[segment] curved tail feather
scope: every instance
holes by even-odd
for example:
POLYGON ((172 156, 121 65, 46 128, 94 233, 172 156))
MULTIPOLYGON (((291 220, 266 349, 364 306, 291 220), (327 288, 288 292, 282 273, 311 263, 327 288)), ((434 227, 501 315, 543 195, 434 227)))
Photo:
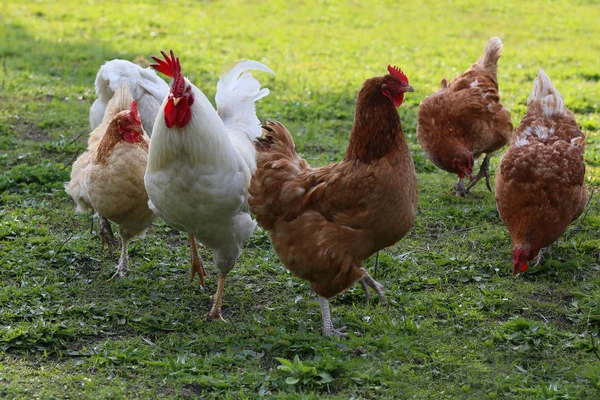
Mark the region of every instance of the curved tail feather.
POLYGON ((270 92, 268 88, 261 89, 260 81, 253 77, 249 70, 258 70, 274 74, 272 70, 263 64, 256 61, 248 60, 239 63, 234 67, 219 80, 217 87, 217 92, 215 98, 218 113, 225 124, 229 131, 233 131, 245 134, 251 143, 256 138, 261 136, 260 122, 256 116, 255 102, 267 96, 270 92))
POLYGON ((497 71, 497 63, 501 53, 503 45, 502 40, 498 37, 493 37, 486 43, 484 51, 482 56, 478 62, 481 67, 486 70, 495 74, 497 71))
POLYGON ((538 75, 534 82, 532 91, 529 96, 527 102, 528 107, 537 102, 541 103, 542 111, 546 117, 551 117, 554 115, 560 115, 564 114, 566 109, 565 106, 564 101, 560 93, 554 86, 549 77, 542 68, 538 68, 538 75))

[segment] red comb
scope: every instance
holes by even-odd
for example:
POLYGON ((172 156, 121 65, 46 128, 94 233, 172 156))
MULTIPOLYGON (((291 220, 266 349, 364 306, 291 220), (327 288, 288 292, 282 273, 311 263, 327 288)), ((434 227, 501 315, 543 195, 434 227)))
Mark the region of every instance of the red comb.
POLYGON ((138 104, 135 100, 131 102, 130 107, 130 113, 134 120, 137 124, 139 126, 141 126, 141 119, 138 110, 138 104))
POLYGON ((407 83, 409 82, 407 76, 396 66, 388 65, 388 70, 391 75, 395 76, 402 81, 402 82, 407 83))
POLYGON ((179 59, 174 56, 173 50, 170 50, 170 58, 164 51, 160 51, 164 58, 164 60, 154 56, 150 57, 158 64, 151 64, 151 67, 160 72, 172 78, 175 78, 181 74, 181 68, 179 59))

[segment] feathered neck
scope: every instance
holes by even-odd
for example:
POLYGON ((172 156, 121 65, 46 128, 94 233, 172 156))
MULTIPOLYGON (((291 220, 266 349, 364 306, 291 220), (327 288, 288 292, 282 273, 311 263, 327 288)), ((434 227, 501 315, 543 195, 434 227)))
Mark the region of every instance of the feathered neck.
POLYGON ((403 134, 399 115, 394 105, 381 91, 381 76, 366 81, 358 95, 356 105, 355 117, 348 148, 344 159, 348 161, 356 159, 366 163, 383 158, 389 153, 400 150, 402 142, 406 147, 406 141, 403 134))
MULTIPOLYGON (((104 134, 101 139, 96 152, 95 163, 105 165, 113 151, 115 146, 120 143, 127 143, 119 133, 118 128, 117 121, 119 117, 129 111, 125 111, 118 114, 111 120, 104 134)), ((149 144, 144 135, 141 135, 138 142, 130 144, 141 147, 144 151, 148 152, 149 144)))

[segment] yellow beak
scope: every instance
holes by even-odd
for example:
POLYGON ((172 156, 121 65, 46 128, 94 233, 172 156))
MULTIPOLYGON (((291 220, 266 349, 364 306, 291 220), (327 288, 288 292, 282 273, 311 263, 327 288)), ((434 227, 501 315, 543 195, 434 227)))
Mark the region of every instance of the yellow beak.
POLYGON ((174 105, 177 106, 177 105, 181 99, 182 98, 175 98, 174 96, 173 101, 174 105))

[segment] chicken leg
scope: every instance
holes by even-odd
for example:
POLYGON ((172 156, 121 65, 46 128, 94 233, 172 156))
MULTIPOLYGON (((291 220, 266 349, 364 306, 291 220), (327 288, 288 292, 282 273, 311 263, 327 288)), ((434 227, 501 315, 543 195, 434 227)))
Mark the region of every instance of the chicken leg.
POLYGON ((109 280, 119 277, 125 277, 128 272, 128 242, 129 238, 125 236, 121 235, 121 242, 122 246, 120 259, 117 265, 117 269, 116 271, 109 280))
POLYGON ((342 331, 347 327, 343 327, 339 329, 334 329, 331 317, 329 303, 328 299, 318 296, 318 301, 321 309, 322 315, 322 331, 325 336, 336 337, 344 337, 348 335, 342 331))
POLYGON ((201 286, 205 286, 204 277, 206 274, 202 260, 199 255, 196 241, 195 237, 190 233, 188 233, 188 237, 189 241, 191 256, 191 273, 190 282, 193 282, 195 275, 198 274, 200 281, 201 286))
POLYGON ((218 320, 226 322, 221 315, 221 311, 222 301, 224 290, 224 284, 226 275, 219 275, 218 281, 218 285, 217 290, 214 296, 213 304, 211 309, 207 315, 206 314, 207 318, 214 320, 218 320))
POLYGON ((459 178, 459 179, 456 185, 455 186, 455 195, 459 197, 465 197, 466 193, 467 195, 467 190, 465 189, 464 182, 464 178, 459 178))
POLYGON ((112 254, 114 250, 115 242, 116 242, 113 234, 111 225, 109 220, 99 215, 99 234, 101 241, 101 249, 104 250, 104 246, 107 245, 108 251, 112 254))
POLYGON ((536 267, 545 261, 545 256, 550 254, 550 246, 546 246, 540 250, 534 260, 535 262, 534 267, 536 267))
POLYGON ((490 162, 491 155, 487 154, 486 155, 481 165, 478 173, 468 186, 467 186, 466 190, 467 194, 471 188, 484 176, 486 180, 486 185, 489 191, 492 191, 490 184, 489 166, 490 162))
POLYGON ((384 289, 383 285, 378 282, 372 278, 368 272, 366 272, 359 282, 363 288, 365 292, 367 300, 370 299, 371 293, 370 295, 369 286, 376 292, 380 299, 381 304, 386 305, 387 303, 387 299, 383 290, 384 289))

